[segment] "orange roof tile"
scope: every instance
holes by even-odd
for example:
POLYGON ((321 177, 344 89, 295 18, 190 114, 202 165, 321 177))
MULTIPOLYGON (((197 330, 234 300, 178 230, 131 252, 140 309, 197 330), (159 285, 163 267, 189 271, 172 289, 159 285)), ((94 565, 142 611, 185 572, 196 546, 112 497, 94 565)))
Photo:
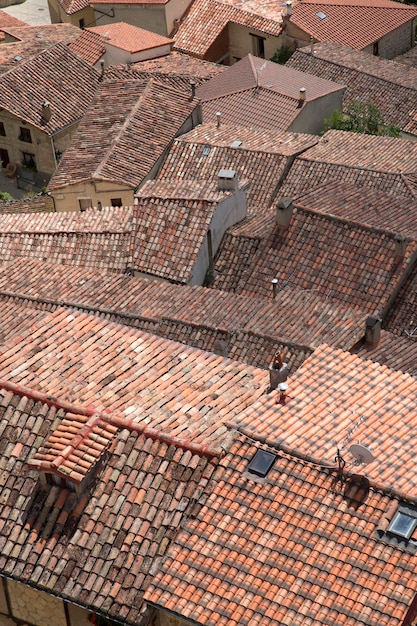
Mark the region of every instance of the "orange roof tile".
POLYGON ((108 44, 127 51, 133 54, 140 51, 144 51, 174 43, 173 40, 155 33, 124 22, 119 22, 91 27, 88 30, 97 34, 104 38, 108 44))
POLYGON ((342 484, 332 472, 303 458, 297 453, 287 453, 237 434, 230 450, 215 469, 210 482, 178 535, 145 595, 147 601, 187 621, 208 626, 226 626, 251 623, 264 626, 284 624, 324 626, 330 624, 380 626, 401 626, 417 591, 417 582, 414 575, 417 559, 414 543, 409 551, 397 544, 384 541, 381 527, 386 528, 396 502, 387 494, 376 490, 360 477, 342 484), (247 472, 249 461, 261 449, 277 455, 275 462, 265 479, 258 479, 247 472))
POLYGON ((85 29, 80 32, 78 37, 69 43, 69 47, 86 61, 92 65, 95 65, 104 55, 106 51, 104 38, 100 34, 92 32, 90 29, 85 29))
MULTIPOLYGON (((399 336, 385 330, 381 330, 381 338, 379 343, 375 346, 367 345, 363 342, 352 348, 351 352, 358 355, 362 358, 371 360, 387 366, 391 369, 408 373, 417 378, 417 323, 403 331, 410 333, 399 336)), ((394 304, 393 311, 395 312, 396 308, 394 304)))

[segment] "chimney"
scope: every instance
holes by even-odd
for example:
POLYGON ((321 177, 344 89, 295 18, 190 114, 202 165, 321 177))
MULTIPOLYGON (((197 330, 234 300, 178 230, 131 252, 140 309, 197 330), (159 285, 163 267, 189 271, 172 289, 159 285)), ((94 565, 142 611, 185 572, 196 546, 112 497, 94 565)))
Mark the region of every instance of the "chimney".
POLYGON ((104 76, 104 60, 101 60, 100 63, 101 69, 101 73, 100 80, 102 80, 104 76))
POLYGON ((314 53, 314 38, 311 34, 310 39, 310 55, 313 55, 314 53))
POLYGON ((291 17, 292 13, 292 2, 291 0, 287 0, 286 3, 286 15, 287 17, 291 17))
POLYGON ((365 328, 365 342, 370 348, 374 348, 378 345, 380 340, 381 325, 381 321, 378 317, 370 316, 366 319, 365 328))
POLYGON ((195 97, 196 93, 196 82, 194 81, 190 81, 191 91, 191 99, 192 101, 195 97))
POLYGON ((220 128, 221 122, 221 113, 219 112, 216 113, 217 123, 217 128, 220 128))
POLYGON ((274 278, 271 282, 272 285, 273 297, 275 299, 277 295, 277 291, 278 279, 274 278))
POLYGON ((277 398, 276 400, 276 404, 280 404, 285 406, 289 401, 289 398, 287 394, 288 386, 287 382, 282 382, 278 384, 278 389, 280 394, 277 398))
POLYGON ((50 120, 51 116, 51 112, 50 103, 46 101, 45 100, 42 104, 42 119, 47 122, 50 120))
POLYGON ((293 203, 292 199, 287 197, 283 197, 278 203, 276 211, 276 226, 281 229, 287 229, 292 219, 293 207, 293 203))
POLYGON ((395 250, 394 255, 397 260, 399 260, 405 257, 407 247, 408 243, 406 239, 403 235, 397 234, 394 239, 395 243, 395 250))
POLYGON ((302 87, 299 91, 299 99, 298 106, 301 107, 302 107, 306 99, 306 88, 302 87))
POLYGON ((278 350, 275 354, 273 360, 269 366, 270 382, 270 392, 278 387, 280 383, 284 383, 287 379, 288 375, 288 368, 287 363, 284 363, 282 357, 282 352, 278 350))
POLYGON ((230 170, 221 169, 218 174, 218 191, 238 191, 238 180, 236 171, 230 170))

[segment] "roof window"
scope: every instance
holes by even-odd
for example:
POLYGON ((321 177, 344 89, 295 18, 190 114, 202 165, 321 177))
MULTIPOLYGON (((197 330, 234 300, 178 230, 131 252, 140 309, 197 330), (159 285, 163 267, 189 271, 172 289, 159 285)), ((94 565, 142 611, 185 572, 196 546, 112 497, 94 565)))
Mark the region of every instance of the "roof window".
POLYGON ((262 478, 266 476, 275 462, 276 458, 275 454, 268 452, 264 450, 257 450, 257 451, 250 462, 247 468, 247 472, 255 475, 262 478))
POLYGON ((417 510, 407 506, 401 505, 395 514, 388 527, 386 532, 392 533, 404 539, 409 540, 417 526, 417 510))
POLYGON ((322 12, 320 11, 319 10, 316 14, 317 17, 322 20, 326 19, 327 16, 322 12))

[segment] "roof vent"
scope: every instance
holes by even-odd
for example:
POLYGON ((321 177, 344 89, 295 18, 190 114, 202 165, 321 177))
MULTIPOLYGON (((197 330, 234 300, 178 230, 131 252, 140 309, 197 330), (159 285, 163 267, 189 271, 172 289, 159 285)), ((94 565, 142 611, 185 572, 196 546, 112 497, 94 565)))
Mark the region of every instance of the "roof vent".
POLYGON ((194 80, 190 81, 191 93, 191 99, 192 101, 195 97, 196 93, 196 86, 197 84, 194 80))
POLYGON ((293 203, 292 199, 287 197, 283 197, 278 203, 276 211, 276 226, 281 229, 286 229, 290 224, 292 218, 293 210, 293 203))
POLYGON ((302 87, 299 91, 299 107, 302 107, 306 99, 306 88, 302 87))
POLYGON ((216 113, 217 124, 217 128, 220 128, 221 122, 221 113, 219 112, 216 113))
POLYGON ((221 169, 218 174, 218 191, 236 191, 238 188, 238 180, 236 171, 232 170, 221 169))

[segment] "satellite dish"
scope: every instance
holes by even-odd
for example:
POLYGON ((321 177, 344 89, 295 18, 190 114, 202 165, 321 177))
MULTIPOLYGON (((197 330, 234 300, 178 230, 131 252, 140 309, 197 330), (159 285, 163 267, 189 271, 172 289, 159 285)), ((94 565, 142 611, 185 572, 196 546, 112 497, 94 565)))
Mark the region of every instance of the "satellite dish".
POLYGON ((359 463, 366 464, 372 463, 375 459, 371 449, 359 443, 357 444, 352 444, 349 449, 350 452, 359 463))

